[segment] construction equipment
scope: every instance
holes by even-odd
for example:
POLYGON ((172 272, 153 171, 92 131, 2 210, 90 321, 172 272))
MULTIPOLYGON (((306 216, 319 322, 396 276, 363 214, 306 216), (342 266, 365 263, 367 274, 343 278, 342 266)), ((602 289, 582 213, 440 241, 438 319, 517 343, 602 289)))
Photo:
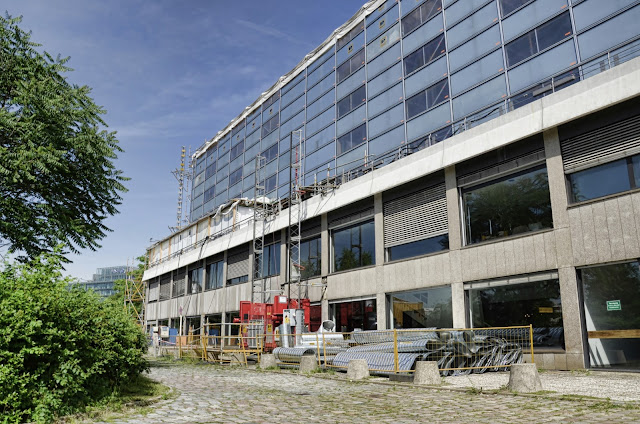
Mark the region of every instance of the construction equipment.
POLYGON ((242 329, 245 342, 249 348, 262 347, 264 351, 272 351, 276 346, 292 347, 300 341, 302 333, 307 332, 310 324, 310 299, 291 299, 284 296, 274 296, 273 303, 254 303, 247 301, 240 301, 240 317, 236 320, 244 325, 242 329))

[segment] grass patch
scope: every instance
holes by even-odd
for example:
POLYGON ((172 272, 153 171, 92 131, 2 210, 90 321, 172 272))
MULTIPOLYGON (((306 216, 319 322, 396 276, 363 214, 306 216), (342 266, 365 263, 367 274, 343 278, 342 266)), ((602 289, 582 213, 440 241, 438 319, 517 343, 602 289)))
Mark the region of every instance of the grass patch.
POLYGON ((150 406, 160 400, 170 399, 175 397, 179 394, 170 388, 143 375, 139 376, 126 385, 125 385, 108 397, 101 400, 98 404, 87 407, 83 413, 76 414, 69 416, 59 418, 56 422, 73 424, 82 422, 88 420, 108 420, 136 413, 145 414, 151 412, 150 406))

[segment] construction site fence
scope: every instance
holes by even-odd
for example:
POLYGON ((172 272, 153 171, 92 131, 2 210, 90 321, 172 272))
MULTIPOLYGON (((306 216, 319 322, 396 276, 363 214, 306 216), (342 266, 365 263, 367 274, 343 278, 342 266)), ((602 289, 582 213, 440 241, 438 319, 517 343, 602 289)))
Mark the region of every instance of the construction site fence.
POLYGON ((430 328, 343 332, 306 333, 289 335, 268 334, 248 336, 240 330, 237 334, 224 336, 200 335, 176 336, 174 343, 160 343, 160 353, 169 354, 179 358, 190 358, 213 363, 245 365, 259 361, 262 354, 273 353, 280 368, 298 368, 303 356, 313 356, 319 368, 345 370, 352 359, 366 359, 370 372, 377 374, 409 374, 414 372, 416 361, 436 361, 442 375, 459 375, 492 371, 507 371, 511 365, 524 362, 526 354, 531 363, 535 361, 533 348, 534 340, 534 329, 530 326, 449 329, 430 328))

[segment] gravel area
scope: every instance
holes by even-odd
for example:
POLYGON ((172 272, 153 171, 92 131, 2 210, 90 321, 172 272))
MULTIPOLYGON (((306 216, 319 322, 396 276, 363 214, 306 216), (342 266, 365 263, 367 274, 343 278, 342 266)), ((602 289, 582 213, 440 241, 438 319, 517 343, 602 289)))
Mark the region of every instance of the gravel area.
MULTIPOLYGON (((598 371, 544 371, 539 374, 544 391, 556 392, 560 394, 585 396, 609 399, 616 401, 640 401, 640 373, 633 373, 598 371)), ((482 374, 473 374, 466 376, 446 377, 445 382, 449 385, 455 387, 463 387, 487 390, 494 390, 506 386, 509 380, 509 372, 489 372, 482 374)))

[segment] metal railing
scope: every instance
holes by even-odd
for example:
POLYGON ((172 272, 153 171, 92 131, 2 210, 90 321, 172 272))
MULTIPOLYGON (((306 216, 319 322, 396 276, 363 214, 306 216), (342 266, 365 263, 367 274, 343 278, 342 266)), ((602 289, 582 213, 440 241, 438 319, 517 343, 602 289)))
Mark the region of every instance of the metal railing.
POLYGON ((434 328, 344 332, 340 333, 329 332, 286 335, 276 334, 255 334, 250 331, 247 324, 225 324, 233 334, 225 335, 199 335, 177 336, 174 347, 163 346, 166 353, 173 349, 174 356, 181 358, 191 358, 214 363, 246 365, 251 361, 259 361, 262 354, 272 352, 281 368, 297 368, 303 356, 314 356, 319 368, 346 370, 351 360, 366 359, 371 373, 385 375, 414 373, 416 361, 435 361, 443 376, 508 370, 511 365, 523 362, 526 354, 534 362, 534 331, 531 325, 466 329, 438 329, 434 328))

